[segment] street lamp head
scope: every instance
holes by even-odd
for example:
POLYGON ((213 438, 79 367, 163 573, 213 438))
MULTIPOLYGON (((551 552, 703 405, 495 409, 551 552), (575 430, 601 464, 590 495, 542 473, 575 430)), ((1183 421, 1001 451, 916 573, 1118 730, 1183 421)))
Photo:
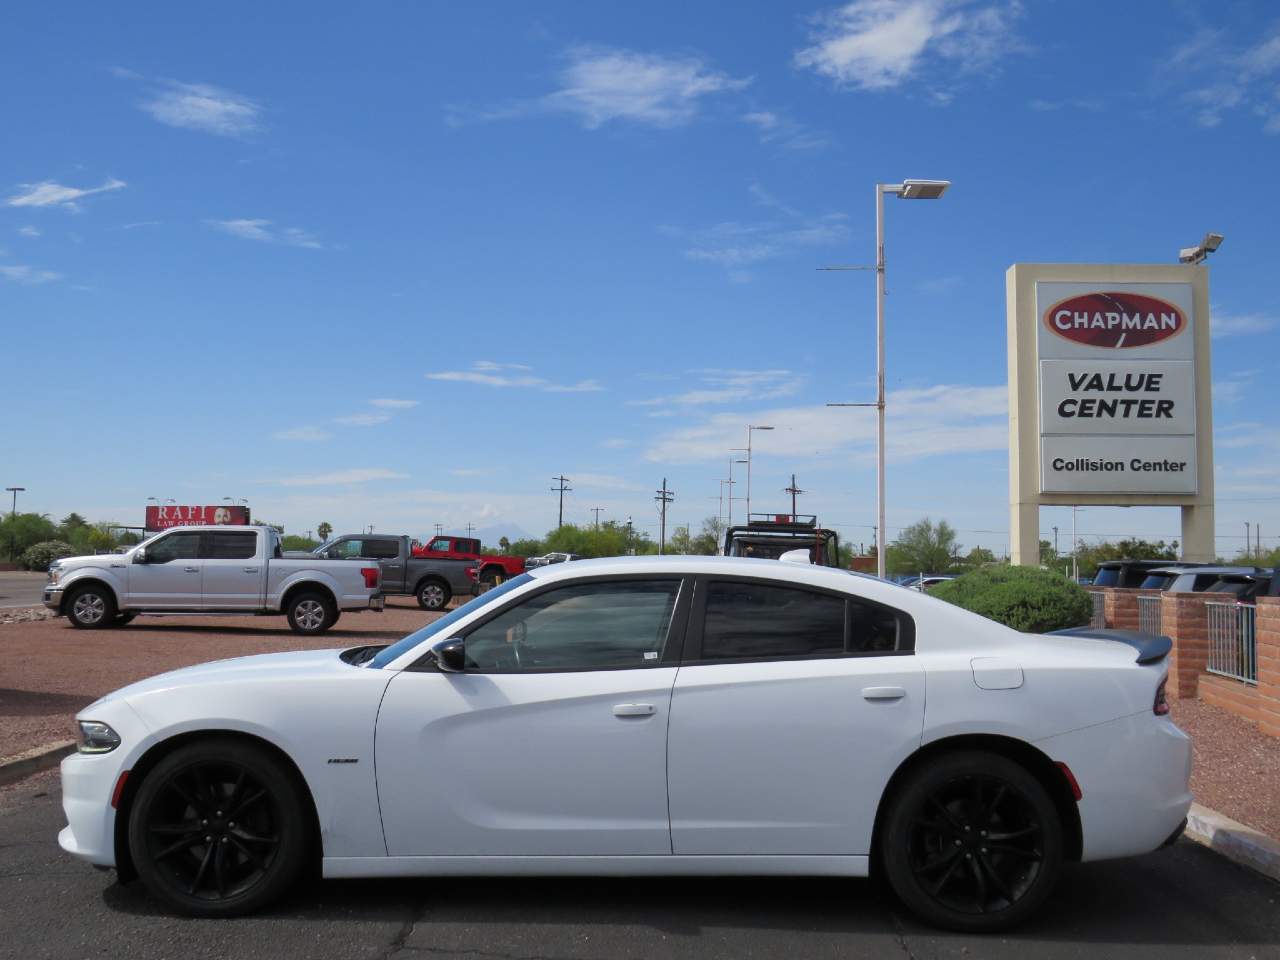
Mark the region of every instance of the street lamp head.
POLYGON ((932 180, 910 179, 904 181, 898 195, 902 199, 939 199, 951 185, 951 181, 941 180, 932 180))
POLYGON ((1197 246, 1182 248, 1179 252, 1179 261, 1183 263, 1196 264, 1203 262, 1207 257, 1209 253, 1216 251, 1224 240, 1223 234, 1208 232, 1197 246))
POLYGON ((753 430, 771 431, 775 429, 775 427, 766 425, 767 426, 751 426, 750 429, 753 430))

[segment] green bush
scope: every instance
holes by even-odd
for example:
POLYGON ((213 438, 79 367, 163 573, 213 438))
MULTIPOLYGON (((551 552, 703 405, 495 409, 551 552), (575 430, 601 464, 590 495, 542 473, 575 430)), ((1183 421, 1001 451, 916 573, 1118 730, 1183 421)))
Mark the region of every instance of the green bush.
POLYGON ((1023 632, 1041 633, 1088 624, 1091 614, 1091 600, 1087 592, 1078 584, 1056 572, 1021 566, 993 566, 979 569, 934 587, 929 594, 1023 632))
POLYGON ((50 565, 54 560, 75 555, 76 551, 68 542, 57 540, 50 540, 37 543, 29 547, 21 556, 20 563, 27 570, 47 571, 50 565))

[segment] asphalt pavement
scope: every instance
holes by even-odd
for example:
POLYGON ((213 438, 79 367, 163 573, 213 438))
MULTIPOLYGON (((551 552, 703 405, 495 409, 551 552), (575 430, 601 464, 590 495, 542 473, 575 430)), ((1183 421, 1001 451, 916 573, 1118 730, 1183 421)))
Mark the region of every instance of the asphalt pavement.
POLYGON ((42 601, 43 588, 47 580, 47 574, 39 572, 19 571, 0 571, 0 608, 22 607, 39 605, 42 601))
POLYGON ((136 883, 121 887, 110 872, 99 872, 61 853, 54 838, 63 824, 56 773, 50 772, 0 791, 0 958, 79 960, 92 957, 169 958, 367 960, 587 960, 591 958, 761 958, 871 958, 1037 960, 1280 958, 1280 886, 1187 841, 1147 858, 1070 867, 1044 915, 1009 936, 979 937, 940 933, 917 924, 873 881, 830 879, 443 879, 316 882, 302 887, 276 908, 260 915, 228 921, 191 920, 168 915, 136 883))

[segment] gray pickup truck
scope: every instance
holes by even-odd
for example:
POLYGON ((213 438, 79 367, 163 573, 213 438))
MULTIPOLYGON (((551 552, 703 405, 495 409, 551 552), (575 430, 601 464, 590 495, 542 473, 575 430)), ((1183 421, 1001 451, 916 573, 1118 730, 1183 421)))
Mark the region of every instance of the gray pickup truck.
POLYGON ((476 566, 476 561, 460 559, 433 559, 412 557, 410 537, 405 536, 366 534, 339 535, 314 549, 311 555, 324 559, 372 560, 378 562, 382 572, 381 589, 386 595, 413 595, 424 610, 442 610, 455 595, 470 595, 474 583, 467 575, 467 569, 476 566))

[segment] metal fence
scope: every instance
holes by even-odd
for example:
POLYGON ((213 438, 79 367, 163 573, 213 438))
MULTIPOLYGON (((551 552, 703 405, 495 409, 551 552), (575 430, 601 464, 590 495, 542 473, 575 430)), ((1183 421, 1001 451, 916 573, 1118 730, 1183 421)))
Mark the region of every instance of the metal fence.
POLYGON ((1144 633, 1157 634, 1162 634, 1161 598, 1159 595, 1137 597, 1139 624, 1139 630, 1144 633))
POLYGON ((1257 684, 1257 660, 1255 627, 1256 612, 1254 607, 1230 602, 1207 602, 1208 672, 1236 679, 1251 684, 1257 684))
POLYGON ((1106 628, 1105 615, 1105 595, 1100 592, 1091 592, 1092 612, 1090 626, 1094 628, 1106 628))

